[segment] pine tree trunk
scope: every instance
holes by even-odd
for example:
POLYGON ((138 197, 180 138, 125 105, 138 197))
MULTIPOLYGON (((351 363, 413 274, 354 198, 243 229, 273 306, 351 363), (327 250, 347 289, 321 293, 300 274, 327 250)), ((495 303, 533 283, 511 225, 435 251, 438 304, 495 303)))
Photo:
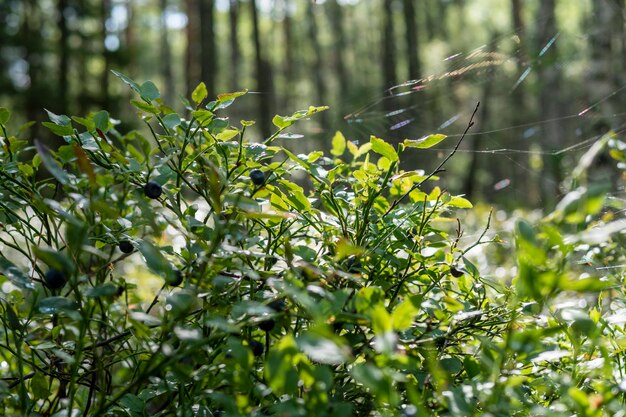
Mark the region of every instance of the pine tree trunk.
POLYGON ((217 58, 215 38, 215 33, 214 0, 199 0, 200 33, 200 42, 201 66, 200 70, 201 74, 201 79, 206 85, 209 99, 216 98, 216 82, 217 58))
POLYGON ((171 105, 174 97, 174 90, 175 90, 172 66, 172 60, 166 18, 166 10, 168 6, 168 0, 160 0, 161 17, 160 28, 160 47, 161 51, 160 62, 161 77, 163 78, 164 87, 163 94, 163 100, 167 103, 171 105))
POLYGON ((411 80, 418 80, 421 76, 421 66, 419 56, 419 50, 418 35, 416 23, 416 17, 415 6, 413 0, 404 0, 403 4, 404 8, 405 34, 405 38, 407 51, 408 69, 408 78, 411 80))
POLYGON ((255 48, 255 68, 259 103, 258 107, 259 111, 259 124, 263 138, 267 138, 271 135, 272 127, 271 123, 273 107, 272 105, 273 93, 271 90, 271 69, 269 64, 263 58, 263 54, 257 5, 255 0, 250 0, 250 4, 253 30, 253 40, 255 48))
POLYGON ((237 91, 242 88, 239 71, 241 56, 238 37, 239 7, 239 0, 230 0, 229 14, 230 46, 230 61, 229 65, 230 79, 230 87, 231 91, 237 91))

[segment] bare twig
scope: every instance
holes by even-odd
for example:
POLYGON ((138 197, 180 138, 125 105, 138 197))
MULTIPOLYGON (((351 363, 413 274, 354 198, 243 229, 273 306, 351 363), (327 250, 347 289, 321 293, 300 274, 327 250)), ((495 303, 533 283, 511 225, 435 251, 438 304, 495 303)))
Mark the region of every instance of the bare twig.
POLYGON ((471 116, 468 124, 461 137, 456 145, 447 157, 438 165, 436 169, 431 172, 428 176, 418 183, 414 185, 404 194, 398 199, 393 202, 383 216, 387 216, 394 208, 402 202, 403 199, 413 191, 421 186, 435 175, 443 171, 443 167, 452 156, 456 153, 465 137, 469 131, 474 125, 474 118, 480 106, 480 102, 478 102, 471 116))

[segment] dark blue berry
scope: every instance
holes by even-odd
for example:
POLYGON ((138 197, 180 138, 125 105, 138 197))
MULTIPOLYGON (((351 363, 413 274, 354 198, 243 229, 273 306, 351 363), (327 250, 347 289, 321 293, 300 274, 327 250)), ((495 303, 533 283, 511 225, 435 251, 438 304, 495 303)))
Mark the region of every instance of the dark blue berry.
POLYGON ((251 180, 255 185, 259 186, 264 184, 266 178, 264 172, 258 169, 254 169, 252 170, 251 170, 249 175, 251 180))
POLYGON ((259 328, 265 332, 269 332, 274 328, 276 323, 274 319, 273 318, 269 318, 258 323, 259 328))
POLYGON ((124 240, 119 242, 118 247, 120 250, 122 252, 126 254, 132 253, 134 251, 134 247, 131 243, 130 241, 124 240))
POLYGON ((162 189, 161 185, 153 181, 149 181, 144 187, 144 192, 147 197, 152 199, 156 199, 160 197, 162 193, 162 189))
POLYGON ((44 282, 47 287, 51 289, 60 289, 66 284, 67 280, 66 275, 61 271, 55 269, 51 269, 46 272, 44 278, 44 282))
POLYGON ((249 340, 249 345, 255 357, 258 357, 262 355, 264 351, 264 345, 261 343, 255 340, 249 340))
POLYGON ((183 273, 179 270, 177 269, 173 271, 174 275, 174 279, 170 282, 169 281, 169 285, 174 286, 179 286, 182 284, 183 280, 183 273))

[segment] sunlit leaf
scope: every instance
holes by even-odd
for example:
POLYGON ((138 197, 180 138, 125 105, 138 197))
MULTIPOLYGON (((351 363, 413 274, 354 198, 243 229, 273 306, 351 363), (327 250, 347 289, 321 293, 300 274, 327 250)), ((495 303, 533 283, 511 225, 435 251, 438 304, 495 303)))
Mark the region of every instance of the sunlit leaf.
POLYGON ((420 139, 415 140, 407 139, 404 140, 403 145, 408 148, 417 148, 424 149, 429 148, 437 144, 446 138, 448 136, 441 134, 432 134, 420 139))

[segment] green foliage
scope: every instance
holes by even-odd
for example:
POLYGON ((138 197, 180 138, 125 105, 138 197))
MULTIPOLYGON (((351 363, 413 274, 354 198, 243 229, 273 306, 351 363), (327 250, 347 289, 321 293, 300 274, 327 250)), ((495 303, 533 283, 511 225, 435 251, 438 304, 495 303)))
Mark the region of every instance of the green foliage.
POLYGON ((398 168, 404 153, 434 145, 445 137, 434 135, 396 147, 375 136, 360 147, 337 132, 332 139, 331 157, 319 152, 297 155, 278 143, 289 126, 326 108, 315 107, 273 120, 278 130, 262 143, 247 140, 248 121, 234 127, 219 113, 245 92, 225 94, 203 106, 208 94, 202 84, 195 89, 185 114, 178 114, 162 102, 158 88, 149 81, 141 85, 116 72, 142 99, 131 101, 150 135, 137 131, 122 133, 106 111, 71 118, 50 113, 47 127, 66 142, 56 150, 5 133, 9 112, 0 108, 0 126, 3 132, 0 172, 0 283, 1 287, 0 400, 5 415, 66 415, 57 413, 118 416, 273 415, 306 416, 380 415, 600 415, 600 405, 616 411, 622 406, 620 320, 602 317, 606 309, 617 316, 624 303, 610 300, 622 291, 620 274, 596 275, 580 272, 579 255, 585 250, 588 262, 622 262, 621 242, 613 221, 595 219, 602 211, 602 192, 576 190, 587 198, 537 223, 517 222, 518 274, 511 288, 480 273, 467 251, 485 243, 483 232, 467 249, 459 246, 463 231, 454 212, 473 205, 461 196, 451 196, 432 184, 436 176, 398 168), (590 245, 588 236, 602 223, 615 232, 590 245), (160 187, 158 195, 147 196, 143 187, 150 181, 160 187), (586 303, 566 301, 568 293, 584 298, 586 303))

